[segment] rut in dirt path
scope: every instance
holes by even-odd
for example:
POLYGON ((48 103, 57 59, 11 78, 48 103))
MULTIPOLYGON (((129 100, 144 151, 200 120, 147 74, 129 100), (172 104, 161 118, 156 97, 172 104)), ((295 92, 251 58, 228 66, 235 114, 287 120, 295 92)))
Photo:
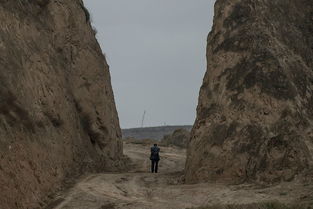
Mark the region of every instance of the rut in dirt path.
POLYGON ((66 194, 59 197, 56 201, 58 205, 51 208, 60 209, 81 209, 86 208, 90 209, 107 208, 149 208, 153 207, 153 202, 160 201, 159 205, 167 204, 167 202, 159 198, 164 195, 168 185, 173 185, 177 184, 182 174, 185 162, 186 151, 183 149, 166 147, 161 149, 161 160, 158 174, 153 174, 149 172, 150 164, 149 156, 150 152, 149 146, 139 145, 129 143, 124 145, 124 152, 131 159, 133 164, 131 170, 127 173, 108 173, 91 175, 83 179, 73 188, 66 194))
POLYGON ((180 182, 183 172, 185 161, 185 150, 177 148, 165 147, 161 147, 160 173, 157 174, 149 172, 150 165, 149 154, 149 146, 142 145, 138 144, 126 143, 124 147, 124 153, 128 155, 133 162, 133 166, 130 172, 126 173, 106 173, 89 175, 81 180, 68 192, 57 198, 55 206, 50 208, 59 209, 161 209, 181 209, 218 203, 225 204, 241 204, 274 200, 280 200, 284 202, 289 202, 299 197, 304 191, 299 192, 296 188, 302 188, 302 185, 294 183, 284 184, 269 188, 258 188, 253 185, 228 186, 220 184, 212 183, 189 185, 185 185, 180 182), (284 196, 280 195, 282 190, 287 192, 284 196))

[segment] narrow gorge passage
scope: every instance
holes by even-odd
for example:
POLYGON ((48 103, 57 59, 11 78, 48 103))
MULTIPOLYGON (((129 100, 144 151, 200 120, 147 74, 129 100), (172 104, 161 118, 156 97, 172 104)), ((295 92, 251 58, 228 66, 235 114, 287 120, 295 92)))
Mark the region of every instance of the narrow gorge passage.
POLYGON ((124 143, 124 152, 132 160, 133 166, 129 172, 123 173, 112 173, 92 174, 84 177, 72 188, 66 193, 58 196, 55 201, 48 209, 126 209, 158 209, 176 209, 196 207, 204 205, 237 203, 241 204, 266 201, 275 200, 280 200, 284 202, 290 202, 308 194, 312 188, 303 189, 303 185, 295 183, 286 183, 270 188, 262 188, 251 185, 229 186, 213 183, 215 182, 208 183, 188 185, 182 183, 186 150, 173 147, 161 147, 160 173, 156 174, 149 173, 150 162, 148 158, 149 154, 149 145, 128 143, 124 143), (286 191, 287 194, 281 195, 281 190, 286 191))
MULTIPOLYGON (((190 1, 184 7, 184 1, 167 1, 165 5, 159 1, 117 2, 115 12, 107 1, 97 1, 98 12, 107 16, 100 16, 101 27, 92 17, 94 12, 85 7, 83 0, 23 0, 18 1, 0 0, 0 209, 142 209, 149 208, 168 209, 195 208, 206 205, 238 205, 276 201, 286 204, 291 203, 313 205, 313 38, 313 0, 212 0, 210 6, 203 0, 203 5, 190 1), (124 136, 120 127, 137 127, 142 111, 147 112, 147 117, 142 117, 141 126, 176 124, 190 124, 193 128, 183 145, 189 145, 186 158, 186 150, 173 147, 161 147, 160 174, 149 173, 149 153, 151 142, 123 140, 124 136), (213 14, 213 2, 215 2, 212 29, 208 21, 213 14), (106 43, 101 44, 104 36, 108 38, 106 43), (127 12, 120 9, 131 7, 127 12), (205 44, 206 34, 210 31, 209 35, 205 44)), ((145 139, 157 140, 168 134, 160 134, 160 138, 153 137, 150 129, 145 139)), ((176 139, 173 134, 164 145, 175 144, 176 139)))

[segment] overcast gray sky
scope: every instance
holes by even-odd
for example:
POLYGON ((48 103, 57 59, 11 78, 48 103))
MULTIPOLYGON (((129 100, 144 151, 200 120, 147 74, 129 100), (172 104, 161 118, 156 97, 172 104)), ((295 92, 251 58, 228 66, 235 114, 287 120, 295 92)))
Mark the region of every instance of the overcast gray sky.
POLYGON ((97 37, 110 66, 113 88, 121 125, 122 128, 140 127, 143 110, 147 110, 144 126, 176 125, 185 125, 194 123, 199 90, 201 85, 206 66, 205 52, 207 36, 212 26, 214 0, 97 0, 84 0, 85 5, 91 13, 93 25, 98 31, 97 37))

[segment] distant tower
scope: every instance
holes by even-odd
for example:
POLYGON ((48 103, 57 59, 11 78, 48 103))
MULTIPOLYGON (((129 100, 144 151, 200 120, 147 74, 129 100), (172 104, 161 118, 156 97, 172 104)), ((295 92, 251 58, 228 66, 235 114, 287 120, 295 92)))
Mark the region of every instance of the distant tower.
POLYGON ((146 113, 146 109, 143 114, 141 125, 142 128, 144 125, 144 121, 146 113))

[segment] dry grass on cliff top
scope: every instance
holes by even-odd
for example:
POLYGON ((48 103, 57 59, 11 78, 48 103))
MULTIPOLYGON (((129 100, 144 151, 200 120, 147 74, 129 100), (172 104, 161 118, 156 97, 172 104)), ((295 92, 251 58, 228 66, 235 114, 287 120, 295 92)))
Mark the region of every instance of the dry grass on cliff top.
POLYGON ((287 205, 276 202, 272 202, 268 203, 259 203, 244 205, 222 205, 208 206, 196 208, 193 209, 313 209, 313 205, 309 206, 310 205, 297 205, 287 206, 287 205))

